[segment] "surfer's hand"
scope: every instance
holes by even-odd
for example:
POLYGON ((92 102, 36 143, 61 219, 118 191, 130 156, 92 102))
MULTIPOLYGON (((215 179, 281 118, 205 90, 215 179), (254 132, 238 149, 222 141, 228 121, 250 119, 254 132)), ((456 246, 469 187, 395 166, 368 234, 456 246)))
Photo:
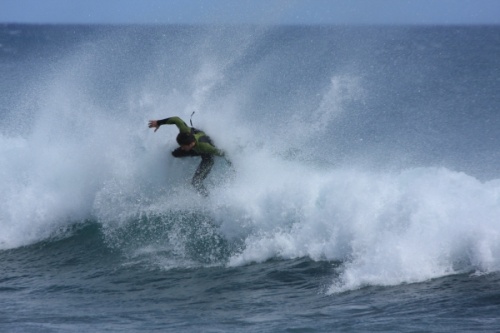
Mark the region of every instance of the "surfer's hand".
POLYGON ((160 125, 159 127, 157 120, 150 120, 148 126, 150 128, 155 128, 154 132, 155 132, 159 129, 160 125))

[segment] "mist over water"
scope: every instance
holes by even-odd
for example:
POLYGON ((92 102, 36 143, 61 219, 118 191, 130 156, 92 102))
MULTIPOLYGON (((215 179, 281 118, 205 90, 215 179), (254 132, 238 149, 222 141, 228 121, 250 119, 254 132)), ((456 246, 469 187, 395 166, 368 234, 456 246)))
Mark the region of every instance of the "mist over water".
MULTIPOLYGON (((488 53, 474 51, 478 36, 492 31, 386 28, 365 31, 361 28, 229 28, 220 27, 118 28, 91 29, 74 40, 66 36, 61 50, 38 51, 11 62, 13 67, 31 63, 27 80, 1 83, 17 85, 23 98, 8 103, 0 130, 0 248, 7 249, 32 244, 66 231, 67 226, 92 221, 101 226, 108 246, 122 250, 133 260, 142 260, 165 269, 214 265, 237 267, 276 258, 291 259, 304 257, 342 263, 340 277, 333 277, 327 292, 336 292, 371 285, 391 285, 415 282, 462 272, 494 273, 500 269, 500 190, 498 140, 498 97, 492 93, 499 85, 487 68, 499 68, 499 47, 493 45, 488 53), (189 183, 199 161, 195 159, 173 159, 169 152, 175 148, 176 126, 163 126, 155 133, 147 127, 147 121, 177 115, 187 122, 194 110, 193 125, 206 131, 233 162, 234 170, 219 159, 207 181, 211 194, 207 200, 196 196, 189 183), (204 256, 192 250, 204 244, 204 256)), ((12 51, 3 50, 4 59, 12 51)))

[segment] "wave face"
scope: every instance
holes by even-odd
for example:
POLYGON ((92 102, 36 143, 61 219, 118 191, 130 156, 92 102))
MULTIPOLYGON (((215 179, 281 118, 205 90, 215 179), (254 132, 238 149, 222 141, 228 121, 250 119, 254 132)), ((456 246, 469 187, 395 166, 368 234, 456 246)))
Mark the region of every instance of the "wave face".
POLYGON ((500 268, 500 211, 499 92, 500 44, 498 27, 397 28, 287 27, 38 27, 5 25, 1 29, 0 65, 3 73, 0 120, 0 248, 5 250, 32 244, 65 234, 70 226, 96 222, 107 247, 121 251, 131 259, 168 269, 198 266, 241 266, 273 259, 309 258, 318 261, 341 262, 341 273, 332 277, 329 293, 373 285, 392 285, 419 281, 464 272, 497 272, 500 268), (147 121, 177 115, 187 121, 194 110, 193 125, 206 131, 233 161, 233 168, 218 160, 206 183, 212 195, 206 199, 197 196, 189 184, 198 162, 194 159, 173 159, 168 152, 175 148, 176 127, 165 126, 155 133, 147 128, 147 121))

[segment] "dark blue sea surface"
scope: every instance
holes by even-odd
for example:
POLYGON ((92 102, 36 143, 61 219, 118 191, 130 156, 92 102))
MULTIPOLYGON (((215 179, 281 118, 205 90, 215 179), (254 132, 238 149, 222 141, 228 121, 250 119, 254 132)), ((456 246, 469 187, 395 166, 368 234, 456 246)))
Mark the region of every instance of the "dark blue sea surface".
POLYGON ((46 25, 0 25, 0 332, 496 332, 500 327, 500 28, 495 26, 400 27, 282 26, 51 26, 46 25), (191 178, 199 162, 196 158, 175 159, 169 154, 175 147, 176 126, 162 126, 156 133, 147 128, 147 121, 176 115, 188 122, 194 110, 193 124, 207 132, 218 147, 225 150, 233 166, 218 158, 206 183, 211 195, 202 198, 191 187, 191 178))

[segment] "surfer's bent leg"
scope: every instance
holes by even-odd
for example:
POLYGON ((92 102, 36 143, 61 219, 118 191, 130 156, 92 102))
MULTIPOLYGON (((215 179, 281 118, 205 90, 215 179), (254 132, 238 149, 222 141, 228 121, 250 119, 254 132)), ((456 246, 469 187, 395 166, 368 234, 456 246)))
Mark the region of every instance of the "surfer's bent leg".
POLYGON ((201 156, 202 160, 197 169, 194 175, 192 180, 192 184, 198 192, 204 196, 208 196, 208 191, 203 184, 203 180, 208 176, 214 163, 214 159, 212 155, 205 154, 201 156))

